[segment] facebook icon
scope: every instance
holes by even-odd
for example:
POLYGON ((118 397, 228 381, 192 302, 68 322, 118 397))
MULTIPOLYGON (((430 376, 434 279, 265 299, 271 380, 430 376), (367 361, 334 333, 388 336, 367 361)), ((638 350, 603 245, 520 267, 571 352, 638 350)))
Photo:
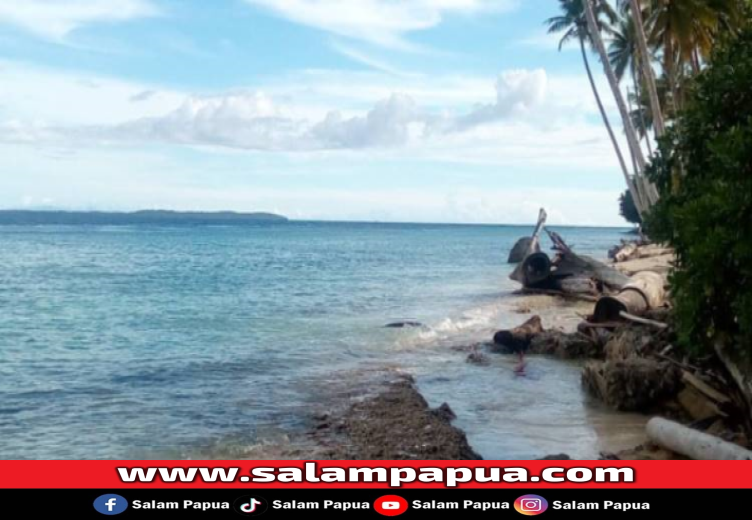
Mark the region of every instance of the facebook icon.
POLYGON ((128 501, 122 496, 115 494, 105 494, 107 495, 102 495, 95 499, 93 503, 94 508, 100 513, 106 515, 116 515, 125 511, 128 506, 128 501))

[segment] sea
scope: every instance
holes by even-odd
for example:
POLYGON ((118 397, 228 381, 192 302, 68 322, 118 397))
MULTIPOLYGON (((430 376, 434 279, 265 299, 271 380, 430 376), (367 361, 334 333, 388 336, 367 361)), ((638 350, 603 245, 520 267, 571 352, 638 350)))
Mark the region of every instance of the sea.
MULTIPOLYGON (((495 355, 487 367, 466 363, 463 347, 491 339, 495 330, 518 324, 526 318, 514 310, 516 284, 509 279, 508 253, 517 239, 530 234, 532 227, 289 221, 223 226, 190 225, 86 226, 0 226, 0 459, 37 459, 237 458, 245 454, 274 457, 285 444, 305 457, 306 447, 298 444, 314 414, 367 395, 372 384, 396 374, 410 374, 432 407, 447 402, 458 416, 454 424, 465 431, 472 446, 487 460, 532 459, 563 452, 584 459, 641 442, 645 418, 612 412, 590 400, 580 387, 580 364, 541 357, 529 358, 526 377, 515 374, 516 359, 495 355), (385 325, 409 321, 420 325, 400 328, 385 325)), ((555 228, 578 252, 600 258, 626 235, 626 228, 555 228)))

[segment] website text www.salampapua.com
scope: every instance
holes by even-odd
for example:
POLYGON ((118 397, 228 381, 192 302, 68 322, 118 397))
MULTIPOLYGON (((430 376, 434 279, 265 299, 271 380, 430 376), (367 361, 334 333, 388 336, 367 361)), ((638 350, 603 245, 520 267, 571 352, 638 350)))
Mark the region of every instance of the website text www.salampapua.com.
POLYGON ((391 487, 400 487, 409 483, 440 484, 450 488, 466 483, 635 483, 635 472, 633 468, 623 467, 569 467, 545 467, 537 474, 533 474, 525 468, 517 467, 361 467, 342 467, 330 466, 320 467, 316 462, 307 462, 302 467, 255 467, 248 469, 233 467, 117 467, 119 476, 123 483, 226 483, 231 482, 264 484, 277 483, 286 484, 303 483, 330 484, 345 483, 387 483, 391 487))

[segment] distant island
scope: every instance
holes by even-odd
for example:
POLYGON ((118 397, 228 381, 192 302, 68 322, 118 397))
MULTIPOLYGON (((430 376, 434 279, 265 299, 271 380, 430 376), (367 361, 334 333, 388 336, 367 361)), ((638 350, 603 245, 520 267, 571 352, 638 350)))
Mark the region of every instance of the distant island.
POLYGON ((239 225, 263 222, 287 222, 287 218, 276 214, 259 212, 249 213, 241 213, 228 211, 216 212, 185 212, 165 210, 147 210, 131 212, 71 211, 17 210, 0 210, 0 225, 146 225, 150 224, 167 225, 239 225))

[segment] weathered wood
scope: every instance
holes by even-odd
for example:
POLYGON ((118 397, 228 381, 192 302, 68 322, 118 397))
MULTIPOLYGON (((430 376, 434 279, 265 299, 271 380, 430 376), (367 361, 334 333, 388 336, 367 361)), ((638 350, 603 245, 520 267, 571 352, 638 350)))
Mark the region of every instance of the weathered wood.
POLYGON ((586 277, 611 289, 618 290, 630 281, 629 277, 610 266, 587 256, 575 254, 560 235, 547 229, 546 231, 554 244, 554 249, 559 254, 553 263, 554 267, 552 275, 555 279, 560 280, 566 278, 578 277, 582 278, 586 277))
POLYGON ((527 350, 533 337, 543 332, 542 322, 540 316, 533 316, 523 324, 510 330, 504 330, 497 332, 494 336, 494 343, 508 349, 512 352, 523 352, 527 350))
POLYGON ((571 294, 582 294, 595 295, 600 294, 596 283, 589 277, 579 276, 577 277, 571 277, 560 279, 557 283, 563 292, 571 294))
POLYGON ((511 279, 516 281, 527 287, 534 287, 549 279, 551 272, 551 260, 545 253, 537 252, 526 256, 522 263, 520 263, 510 276, 511 279))
MULTIPOLYGON (((516 264, 522 262, 533 244, 533 237, 521 237, 515 244, 509 254, 507 262, 511 264, 516 264)), ((538 250, 533 252, 539 252, 540 250, 538 245, 538 250)))
POLYGON ((637 243, 628 243, 621 248, 614 256, 614 262, 622 262, 631 258, 633 254, 637 251, 638 247, 637 243))
POLYGON ((640 316, 649 310, 661 307, 664 303, 665 297, 664 278, 658 274, 651 272, 644 272, 635 274, 616 296, 609 295, 601 297, 596 306, 594 313, 594 321, 599 322, 613 321, 620 318, 622 312, 635 316, 640 316))
POLYGON ((536 288, 522 288, 514 294, 530 294, 534 295, 537 294, 561 297, 566 299, 587 301, 588 302, 596 303, 598 299, 597 297, 586 294, 578 293, 567 293, 563 291, 554 289, 536 288))
POLYGON ((675 422, 660 418, 653 418, 648 422, 646 432, 651 441, 670 450, 696 460, 752 460, 752 452, 740 446, 725 441, 717 437, 686 427, 675 422))
POLYGON ((540 252, 540 241, 539 236, 541 231, 545 225, 547 218, 547 214, 543 208, 541 208, 536 226, 533 233, 530 237, 524 237, 518 240, 510 252, 508 259, 508 263, 521 263, 528 255, 540 252))
POLYGON ((654 320, 649 319, 636 316, 623 311, 619 315, 626 320, 641 324, 651 326, 663 330, 667 329, 669 326, 665 323, 654 320))
POLYGON ((706 421, 712 418, 726 417, 726 414, 719 409, 718 405, 695 389, 691 387, 685 387, 677 396, 677 401, 688 415, 695 421, 706 421))
POLYGON ((693 387, 703 394, 717 403, 724 404, 731 402, 731 399, 727 396, 714 388, 690 372, 684 371, 682 375, 682 379, 685 384, 693 387))

